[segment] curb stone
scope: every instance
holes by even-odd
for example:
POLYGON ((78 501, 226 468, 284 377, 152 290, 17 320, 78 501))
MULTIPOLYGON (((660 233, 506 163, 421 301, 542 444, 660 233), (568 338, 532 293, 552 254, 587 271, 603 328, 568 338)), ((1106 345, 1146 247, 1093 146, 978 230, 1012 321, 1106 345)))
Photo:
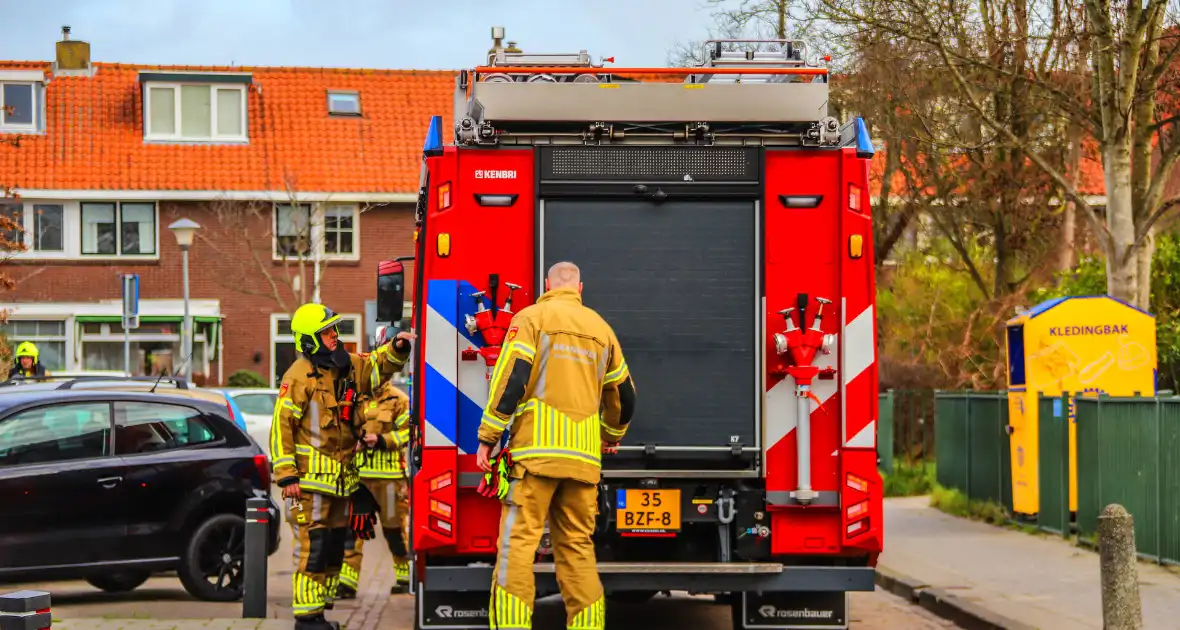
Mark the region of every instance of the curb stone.
POLYGON ((878 586, 889 592, 923 608, 968 630, 1037 630, 1036 627, 1014 620, 989 610, 977 604, 943 590, 924 583, 916 579, 893 571, 879 565, 875 570, 875 581, 878 586))

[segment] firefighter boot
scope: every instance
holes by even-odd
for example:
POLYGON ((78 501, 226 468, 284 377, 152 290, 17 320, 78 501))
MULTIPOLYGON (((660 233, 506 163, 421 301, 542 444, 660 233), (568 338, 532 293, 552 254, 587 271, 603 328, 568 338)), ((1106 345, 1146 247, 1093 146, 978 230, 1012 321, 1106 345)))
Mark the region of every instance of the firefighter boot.
POLYGON ((409 593, 409 561, 406 548, 400 527, 383 527, 382 530, 393 557, 396 581, 390 592, 391 595, 409 593))

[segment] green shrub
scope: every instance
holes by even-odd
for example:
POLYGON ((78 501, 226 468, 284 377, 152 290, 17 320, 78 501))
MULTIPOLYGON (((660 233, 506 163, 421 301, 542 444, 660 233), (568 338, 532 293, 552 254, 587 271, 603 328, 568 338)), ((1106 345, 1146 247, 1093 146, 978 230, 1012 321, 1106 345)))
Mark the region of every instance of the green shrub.
POLYGON ((907 462, 903 460, 897 460, 894 464, 894 470, 889 473, 882 473, 885 497, 917 496, 930 494, 936 485, 935 464, 931 462, 907 462))
POLYGON ((250 388, 263 388, 268 387, 268 384, 262 376, 255 372, 245 369, 236 371, 229 376, 228 383, 229 387, 250 388))

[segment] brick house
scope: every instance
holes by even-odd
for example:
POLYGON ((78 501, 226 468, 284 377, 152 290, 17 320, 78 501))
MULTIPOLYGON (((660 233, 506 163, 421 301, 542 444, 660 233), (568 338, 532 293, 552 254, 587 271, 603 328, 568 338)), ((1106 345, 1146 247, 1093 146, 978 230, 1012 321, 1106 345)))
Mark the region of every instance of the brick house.
POLYGON ((375 326, 375 272, 378 260, 412 254, 413 213, 424 135, 431 115, 452 116, 454 75, 450 72, 268 67, 164 67, 90 62, 88 43, 67 39, 57 43, 55 62, 0 62, 0 189, 11 187, 19 197, 0 199, 0 209, 24 227, 23 234, 10 234, 27 248, 4 261, 2 271, 18 283, 0 296, 8 342, 35 341, 50 371, 123 370, 120 274, 140 274, 142 325, 131 333, 132 369, 140 375, 175 370, 179 365, 183 296, 181 252, 167 226, 183 216, 202 225, 190 252, 190 307, 194 320, 193 373, 196 383, 223 384, 235 370, 248 369, 271 378, 294 358, 287 315, 302 301, 318 298, 343 316, 342 337, 350 347, 364 347, 375 326))

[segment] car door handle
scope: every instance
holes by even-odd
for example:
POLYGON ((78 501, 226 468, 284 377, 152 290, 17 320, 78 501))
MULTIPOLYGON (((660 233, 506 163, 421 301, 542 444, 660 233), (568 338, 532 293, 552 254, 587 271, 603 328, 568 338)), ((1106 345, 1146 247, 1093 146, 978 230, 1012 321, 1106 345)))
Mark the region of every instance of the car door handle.
POLYGON ((116 476, 112 477, 101 478, 96 481, 105 488, 109 489, 114 487, 121 482, 123 478, 120 476, 116 476))

